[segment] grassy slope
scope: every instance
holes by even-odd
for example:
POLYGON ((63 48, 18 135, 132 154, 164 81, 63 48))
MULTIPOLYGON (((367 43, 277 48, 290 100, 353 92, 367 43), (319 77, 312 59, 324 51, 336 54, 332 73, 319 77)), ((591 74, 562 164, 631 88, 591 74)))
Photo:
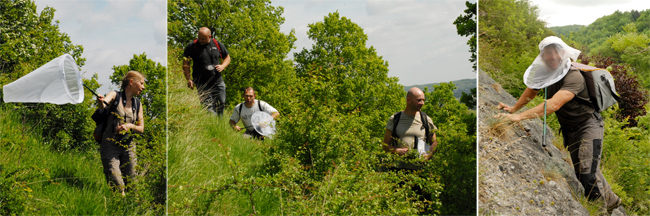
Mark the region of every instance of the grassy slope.
MULTIPOLYGON (((169 128, 168 157, 168 213, 173 214, 234 214, 241 215, 254 213, 249 192, 242 181, 250 178, 251 175, 257 175, 254 170, 255 166, 261 163, 262 154, 258 146, 264 143, 244 138, 231 129, 228 123, 232 110, 227 110, 223 118, 210 115, 200 105, 196 90, 190 90, 187 86, 177 61, 172 59, 174 55, 170 53, 170 59, 168 92, 169 128)), ((252 192, 254 207, 256 212, 267 215, 280 213, 280 204, 273 192, 267 189, 259 189, 252 192)), ((228 100, 239 100, 234 98, 229 96, 228 100)))
POLYGON ((26 211, 22 214, 37 214, 86 215, 90 214, 99 215, 104 215, 113 213, 128 212, 137 207, 137 203, 129 202, 132 197, 122 197, 110 191, 104 177, 99 152, 94 150, 82 152, 52 152, 48 146, 43 145, 39 130, 23 126, 21 122, 21 110, 6 110, 0 107, 0 164, 2 168, 0 175, 7 179, 13 178, 18 182, 24 182, 23 186, 14 185, 12 193, 17 193, 25 201, 26 211))

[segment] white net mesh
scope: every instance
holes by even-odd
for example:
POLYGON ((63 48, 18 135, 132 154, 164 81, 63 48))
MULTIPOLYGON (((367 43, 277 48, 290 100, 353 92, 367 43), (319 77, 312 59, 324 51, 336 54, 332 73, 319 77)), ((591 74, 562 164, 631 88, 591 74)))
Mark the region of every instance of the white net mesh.
POLYGON ((3 101, 8 102, 41 103, 66 104, 68 103, 77 104, 82 102, 84 97, 82 78, 75 61, 68 53, 54 59, 28 74, 9 84, 3 86, 3 101))

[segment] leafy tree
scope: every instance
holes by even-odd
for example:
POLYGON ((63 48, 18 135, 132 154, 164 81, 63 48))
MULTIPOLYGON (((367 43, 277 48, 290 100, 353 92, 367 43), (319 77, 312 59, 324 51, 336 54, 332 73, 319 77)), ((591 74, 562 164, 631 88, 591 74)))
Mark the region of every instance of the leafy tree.
POLYGON ((367 35, 363 34, 363 29, 349 19, 340 16, 338 12, 334 12, 325 17, 323 22, 309 24, 308 36, 315 42, 309 50, 305 48, 294 56, 296 63, 296 74, 299 78, 315 85, 307 85, 307 88, 315 88, 311 92, 316 103, 333 108, 337 113, 355 113, 360 116, 373 116, 368 125, 369 129, 376 131, 375 135, 380 136, 383 132, 382 127, 388 116, 401 108, 399 102, 404 100, 401 85, 397 84, 397 78, 388 76, 388 63, 379 56, 373 46, 366 47, 367 35))
POLYGON ((539 53, 538 44, 543 38, 553 35, 552 31, 545 27, 546 23, 538 19, 539 8, 526 0, 486 0, 480 2, 479 13, 479 44, 481 64, 481 68, 502 85, 502 87, 512 95, 520 95, 526 87, 521 80, 526 69, 533 61, 539 53))
POLYGON ((283 8, 270 6, 270 0, 252 1, 218 0, 208 1, 169 1, 168 6, 168 32, 169 45, 173 47, 183 47, 197 37, 198 29, 203 26, 208 27, 212 32, 214 38, 221 42, 227 47, 232 61, 228 68, 223 72, 224 80, 227 86, 227 102, 231 107, 241 102, 242 89, 252 85, 264 99, 279 107, 289 106, 290 96, 285 92, 278 92, 282 89, 289 89, 288 83, 295 83, 291 61, 286 59, 296 39, 293 31, 288 34, 280 32, 280 25, 285 21, 282 16, 283 8))
POLYGON ((464 92, 462 92, 462 96, 460 98, 460 102, 464 103, 469 109, 476 109, 476 98, 477 100, 476 92, 476 88, 472 88, 470 94, 468 94, 464 92))
POLYGON ((36 14, 37 8, 34 2, 30 0, 2 0, 0 3, 0 28, 0 53, 0 83, 8 83, 21 77, 28 73, 37 67, 46 63, 52 59, 66 53, 71 54, 77 62, 80 67, 84 65, 85 59, 80 57, 83 51, 82 45, 74 45, 67 34, 59 31, 58 21, 53 21, 55 9, 49 7, 45 7, 40 14, 36 14))
POLYGON ((476 186, 476 115, 469 113, 467 107, 453 96, 453 91, 456 87, 451 83, 441 83, 433 87, 434 91, 425 93, 426 102, 422 109, 426 113, 430 116, 439 129, 435 132, 439 140, 437 151, 425 169, 430 170, 437 176, 440 176, 440 182, 445 186, 440 197, 443 207, 441 214, 473 214, 476 210, 475 190, 476 186))
POLYGON ((476 36, 476 21, 477 3, 471 3, 467 0, 466 2, 467 9, 463 11, 466 13, 463 15, 461 14, 453 23, 457 29, 457 33, 462 36, 471 36, 467 43, 470 48, 471 57, 470 57, 469 61, 473 63, 473 68, 475 72, 477 68, 476 59, 476 45, 477 40, 476 36))
MULTIPOLYGON (((0 85, 5 85, 23 76, 62 54, 68 53, 74 57, 78 66, 83 66, 86 60, 80 57, 84 48, 80 45, 74 45, 67 34, 60 32, 57 21, 53 21, 55 9, 46 6, 40 14, 36 14, 37 8, 33 1, 25 0, 1 0, 0 5, 0 43, 0 85)), ((81 149, 91 147, 93 142, 91 136, 94 124, 89 117, 93 113, 90 93, 86 92, 83 103, 75 105, 33 104, 4 104, 0 101, 0 105, 22 111, 27 121, 43 129, 44 143, 56 150, 81 149)), ((97 88, 96 75, 90 80, 83 81, 92 88, 97 88)))

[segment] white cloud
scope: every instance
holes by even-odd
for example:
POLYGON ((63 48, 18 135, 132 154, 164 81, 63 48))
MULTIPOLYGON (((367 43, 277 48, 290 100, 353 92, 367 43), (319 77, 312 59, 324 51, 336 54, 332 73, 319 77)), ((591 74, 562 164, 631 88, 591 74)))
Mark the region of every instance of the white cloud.
POLYGON ((99 83, 103 85, 97 93, 107 93, 110 85, 109 77, 113 73, 112 66, 126 65, 133 55, 146 53, 147 57, 166 66, 166 2, 161 0, 135 1, 112 0, 106 1, 55 1, 35 0, 39 11, 47 5, 56 9, 54 20, 60 20, 60 31, 67 33, 70 37, 73 44, 78 44, 84 47, 83 57, 87 59, 82 71, 86 71, 83 77, 90 78, 93 73, 98 73, 99 83))
POLYGON ((468 60, 470 56, 466 43, 468 38, 457 35, 453 21, 466 9, 465 1, 450 0, 434 1, 394 0, 380 1, 272 1, 273 6, 282 6, 286 9, 283 15, 286 19, 285 24, 281 26, 281 31, 288 32, 292 28, 296 30, 296 51, 300 51, 304 47, 309 49, 313 42, 307 38, 308 24, 322 21, 324 16, 338 10, 341 15, 347 17, 363 28, 368 37, 367 46, 373 46, 382 57, 389 62, 389 76, 396 76, 400 78, 400 84, 407 85, 441 82, 476 77, 476 73, 472 72, 471 64, 468 60))
POLYGON ((589 25, 599 18, 613 13, 618 10, 622 12, 634 10, 638 10, 638 11, 650 9, 650 1, 644 0, 619 0, 615 1, 611 0, 584 0, 572 1, 550 0, 532 0, 531 3, 538 6, 539 10, 540 19, 546 21, 549 27, 556 26, 561 26, 577 24, 582 25, 589 25))

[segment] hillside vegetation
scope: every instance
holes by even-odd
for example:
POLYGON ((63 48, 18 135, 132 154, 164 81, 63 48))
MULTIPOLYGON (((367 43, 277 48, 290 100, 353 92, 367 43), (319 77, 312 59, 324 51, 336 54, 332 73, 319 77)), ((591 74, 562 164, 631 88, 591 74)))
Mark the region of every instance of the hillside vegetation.
MULTIPOLYGON (((643 87, 640 77, 642 72, 630 64, 617 61, 617 59, 625 60, 624 56, 633 57, 627 51, 643 49, 634 43, 618 43, 631 38, 643 38, 642 32, 635 33, 631 24, 604 23, 605 17, 591 25, 606 29, 622 29, 626 32, 614 31, 612 37, 602 35, 595 39, 612 41, 610 48, 624 52, 599 52, 595 49, 583 51, 578 61, 610 70, 615 79, 615 85, 623 100, 612 108, 601 113, 605 119, 605 136, 601 164, 601 170, 617 195, 622 198, 628 214, 638 214, 642 215, 650 213, 650 196, 647 192, 650 188, 647 182, 650 177, 650 170, 646 164, 650 164, 650 136, 647 112, 650 108, 647 104, 649 99, 647 89, 643 87)), ((526 87, 521 80, 525 70, 539 53, 537 46, 542 39, 553 34, 543 21, 538 20, 538 7, 525 0, 509 0, 505 1, 487 0, 481 1, 479 25, 480 68, 486 72, 509 93, 518 98, 526 87)), ((550 115, 548 122, 556 138, 552 143, 562 143, 558 133, 559 125, 554 115, 550 115)), ((587 26, 572 34, 575 39, 586 29, 598 29, 587 26)), ((565 38, 566 42, 575 46, 571 39, 565 38)), ((543 100, 536 100, 534 104, 540 104, 543 100)), ((612 16, 625 15, 618 12, 612 16)), ((481 171, 486 167, 480 166, 481 171)))
POLYGON ((551 29, 568 40, 573 42, 575 47, 590 55, 603 55, 601 56, 612 58, 615 63, 623 63, 628 67, 628 71, 636 75, 644 88, 650 88, 650 9, 645 10, 617 11, 612 14, 599 18, 592 23, 581 28, 553 27, 551 29))
POLYGON ((295 40, 293 33, 280 33, 279 26, 283 23, 282 8, 271 6, 269 1, 256 1, 243 4, 231 4, 227 2, 208 1, 203 3, 169 4, 170 17, 169 86, 170 97, 169 188, 169 213, 176 214, 372 214, 475 214, 475 116, 453 96, 454 84, 443 83, 424 95, 429 99, 423 108, 438 127, 439 148, 433 159, 427 162, 412 157, 398 157, 384 153, 381 148, 385 125, 389 116, 405 107, 403 87, 397 83, 397 78, 387 76, 388 64, 372 46, 366 46, 367 36, 362 28, 349 19, 336 12, 328 14, 320 21, 309 25, 308 36, 315 44, 295 54, 293 60, 285 60, 295 40), (206 26, 214 32, 228 32, 232 34, 214 36, 227 46, 233 61, 224 73, 230 110, 243 100, 240 95, 246 86, 256 87, 258 98, 267 102, 279 110, 278 133, 271 139, 261 142, 242 138, 227 125, 229 110, 223 118, 208 116, 201 108, 194 91, 187 88, 181 70, 182 46, 195 37, 196 31, 185 26, 206 26), (412 160, 424 167, 416 171, 391 171, 399 161, 412 160), (217 14, 218 17, 190 19, 195 14, 217 14), (238 22, 218 22, 214 20, 234 20, 238 22), (274 44, 260 49, 258 44, 274 44))
MULTIPOLYGON (((0 215, 38 215, 59 214, 63 215, 164 214, 166 185, 165 176, 165 93, 164 80, 166 68, 151 60, 144 54, 136 55, 128 62, 113 67, 114 74, 110 78, 116 86, 128 70, 137 70, 146 75, 146 88, 140 96, 146 124, 144 134, 136 136, 138 165, 136 169, 136 176, 124 197, 110 189, 104 176, 97 144, 92 136, 95 124, 90 117, 95 109, 94 96, 84 88, 84 102, 73 105, 7 103, 0 102, 0 190, 0 215)), ((0 1, 0 73, 0 86, 6 85, 29 73, 54 58, 67 53, 74 57, 78 66, 83 68, 86 59, 81 58, 83 47, 72 42, 66 33, 60 32, 57 21, 53 20, 55 9, 46 6, 40 13, 36 13, 36 5, 30 0, 0 1)), ((95 74, 90 80, 83 79, 84 84, 95 90, 100 87, 95 74)))

